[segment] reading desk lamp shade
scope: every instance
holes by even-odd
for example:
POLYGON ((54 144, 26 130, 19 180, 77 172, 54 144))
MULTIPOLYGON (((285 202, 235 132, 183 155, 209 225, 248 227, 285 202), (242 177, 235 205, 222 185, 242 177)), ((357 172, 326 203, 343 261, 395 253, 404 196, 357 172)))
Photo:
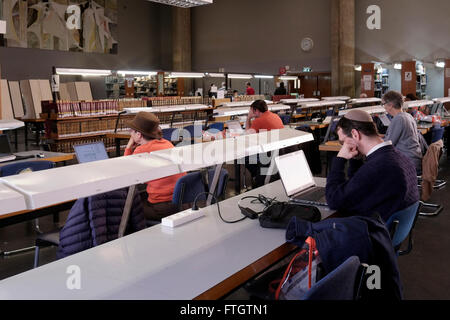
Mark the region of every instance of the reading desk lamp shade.
POLYGON ((211 4, 213 3, 213 0, 147 0, 149 1, 175 6, 185 8, 193 7, 202 5, 211 4))

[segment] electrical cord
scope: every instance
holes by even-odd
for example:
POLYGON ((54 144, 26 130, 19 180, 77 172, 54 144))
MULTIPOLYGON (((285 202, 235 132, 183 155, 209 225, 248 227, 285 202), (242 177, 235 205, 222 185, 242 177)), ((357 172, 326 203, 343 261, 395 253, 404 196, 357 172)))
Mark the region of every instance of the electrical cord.
POLYGON ((199 193, 194 200, 192 210, 195 211, 199 210, 197 203, 199 197, 206 194, 206 195, 210 195, 215 199, 219 215, 219 216, 223 222, 228 223, 230 224, 235 223, 242 221, 248 217, 244 217, 240 219, 232 221, 225 220, 222 216, 221 213, 218 199, 217 199, 216 195, 213 194, 209 192, 201 192, 203 193, 199 193))

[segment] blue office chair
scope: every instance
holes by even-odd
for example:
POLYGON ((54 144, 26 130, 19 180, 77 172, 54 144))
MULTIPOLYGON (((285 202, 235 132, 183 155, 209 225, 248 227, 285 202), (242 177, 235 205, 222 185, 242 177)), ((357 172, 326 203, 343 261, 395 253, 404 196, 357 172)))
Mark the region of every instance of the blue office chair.
MULTIPOLYGON (((29 161, 19 162, 8 164, 0 168, 0 177, 3 177, 15 175, 28 172, 38 171, 50 169, 55 167, 55 163, 51 161, 41 160, 43 161, 29 161)), ((6 251, 1 254, 7 256, 28 251, 34 249, 34 247, 26 247, 28 248, 23 248, 16 250, 10 251, 6 251)), ((34 219, 35 229, 38 233, 42 233, 39 227, 39 219, 34 219)))
POLYGON ((202 138, 203 134, 203 129, 202 125, 191 125, 184 127, 181 131, 180 135, 182 136, 184 141, 190 141, 190 143, 194 143, 195 142, 194 139, 198 138, 202 138))
POLYGON ((359 258, 356 255, 349 258, 338 267, 332 271, 314 285, 308 291, 302 300, 353 300, 357 297, 358 280, 358 276, 361 265, 359 258))
POLYGON ((392 215, 391 216, 386 223, 386 226, 390 233, 392 241, 393 246, 398 255, 404 255, 409 253, 412 249, 412 231, 413 229, 420 211, 420 202, 416 202, 416 203, 407 208, 397 212, 392 215), (400 246, 407 237, 409 237, 408 242, 408 246, 407 250, 403 251, 400 250, 400 246))
POLYGON ((289 115, 279 115, 279 116, 281 119, 284 125, 288 125, 289 124, 291 120, 291 116, 289 115))
POLYGON ((223 131, 224 129, 224 123, 222 122, 215 122, 217 123, 213 123, 208 126, 208 130, 215 129, 213 130, 223 131))
POLYGON ((180 137, 179 130, 178 128, 164 128, 166 129, 162 129, 163 137, 165 139, 172 142, 176 142, 180 141, 180 137))
POLYGON ((45 170, 50 169, 55 167, 55 163, 51 161, 41 160, 43 161, 31 161, 19 162, 8 164, 0 168, 0 176, 2 177, 14 175, 22 173, 29 172, 45 170))
POLYGON ((431 132, 432 138, 431 143, 434 143, 442 139, 443 139, 445 128, 444 128, 440 126, 434 126, 431 128, 431 132))
MULTIPOLYGON (((207 194, 200 195, 201 193, 206 192, 207 188, 209 188, 208 183, 211 184, 214 174, 214 170, 210 169, 208 172, 208 180, 206 182, 202 172, 198 171, 189 173, 178 180, 175 186, 172 201, 173 204, 177 205, 180 211, 183 210, 183 204, 192 204, 198 195, 198 201, 206 201, 207 197, 207 194)), ((228 173, 226 169, 222 169, 216 189, 216 198, 224 197, 228 180, 228 173)))
POLYGON ((326 116, 335 116, 336 114, 334 107, 333 109, 328 109, 326 112, 326 116))

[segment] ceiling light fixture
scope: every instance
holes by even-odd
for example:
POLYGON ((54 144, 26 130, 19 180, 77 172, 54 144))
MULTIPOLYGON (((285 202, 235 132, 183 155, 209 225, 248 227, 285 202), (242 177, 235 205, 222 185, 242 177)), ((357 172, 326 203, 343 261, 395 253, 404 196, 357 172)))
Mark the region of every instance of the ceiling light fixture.
POLYGON ((394 69, 401 70, 402 68, 402 64, 400 63, 395 63, 394 65, 394 69))
POLYGON ((441 60, 439 60, 435 62, 436 67, 441 68, 445 68, 446 64, 445 61, 441 60))
POLYGON ((149 1, 178 7, 187 8, 204 5, 211 4, 213 3, 213 0, 147 0, 149 1))
POLYGON ((298 80, 298 77, 296 76, 281 76, 277 79, 281 80, 285 80, 287 81, 292 80, 296 81, 294 80, 298 80))
POLYGON ((123 70, 119 70, 121 71, 117 71, 117 73, 123 76, 130 75, 148 76, 153 76, 157 75, 157 72, 151 71, 139 71, 123 70))
POLYGON ((169 76, 169 78, 202 78, 206 75, 204 73, 200 73, 182 72, 171 72, 169 76))
POLYGON ((266 79, 272 79, 275 77, 271 75, 254 75, 255 78, 266 79))
POLYGON ((228 78, 231 79, 252 79, 253 77, 252 75, 246 74, 228 74, 228 78))
POLYGON ((210 77, 217 78, 225 78, 225 74, 221 73, 207 73, 206 75, 210 77))
POLYGON ((83 69, 63 68, 56 68, 56 74, 61 75, 70 75, 91 76, 108 76, 112 74, 111 70, 107 70, 87 69, 83 69))

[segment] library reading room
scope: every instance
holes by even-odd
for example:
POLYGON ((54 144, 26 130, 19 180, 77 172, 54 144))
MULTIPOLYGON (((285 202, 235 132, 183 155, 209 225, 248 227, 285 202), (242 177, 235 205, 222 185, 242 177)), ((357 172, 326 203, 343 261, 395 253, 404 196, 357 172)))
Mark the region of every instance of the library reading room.
POLYGON ((449 0, 139 0, 0 0, 0 300, 94 300, 185 301, 173 308, 155 304, 172 319, 188 316, 225 318, 274 315, 279 306, 298 306, 309 301, 359 301, 450 300, 450 196, 450 41, 449 0))

